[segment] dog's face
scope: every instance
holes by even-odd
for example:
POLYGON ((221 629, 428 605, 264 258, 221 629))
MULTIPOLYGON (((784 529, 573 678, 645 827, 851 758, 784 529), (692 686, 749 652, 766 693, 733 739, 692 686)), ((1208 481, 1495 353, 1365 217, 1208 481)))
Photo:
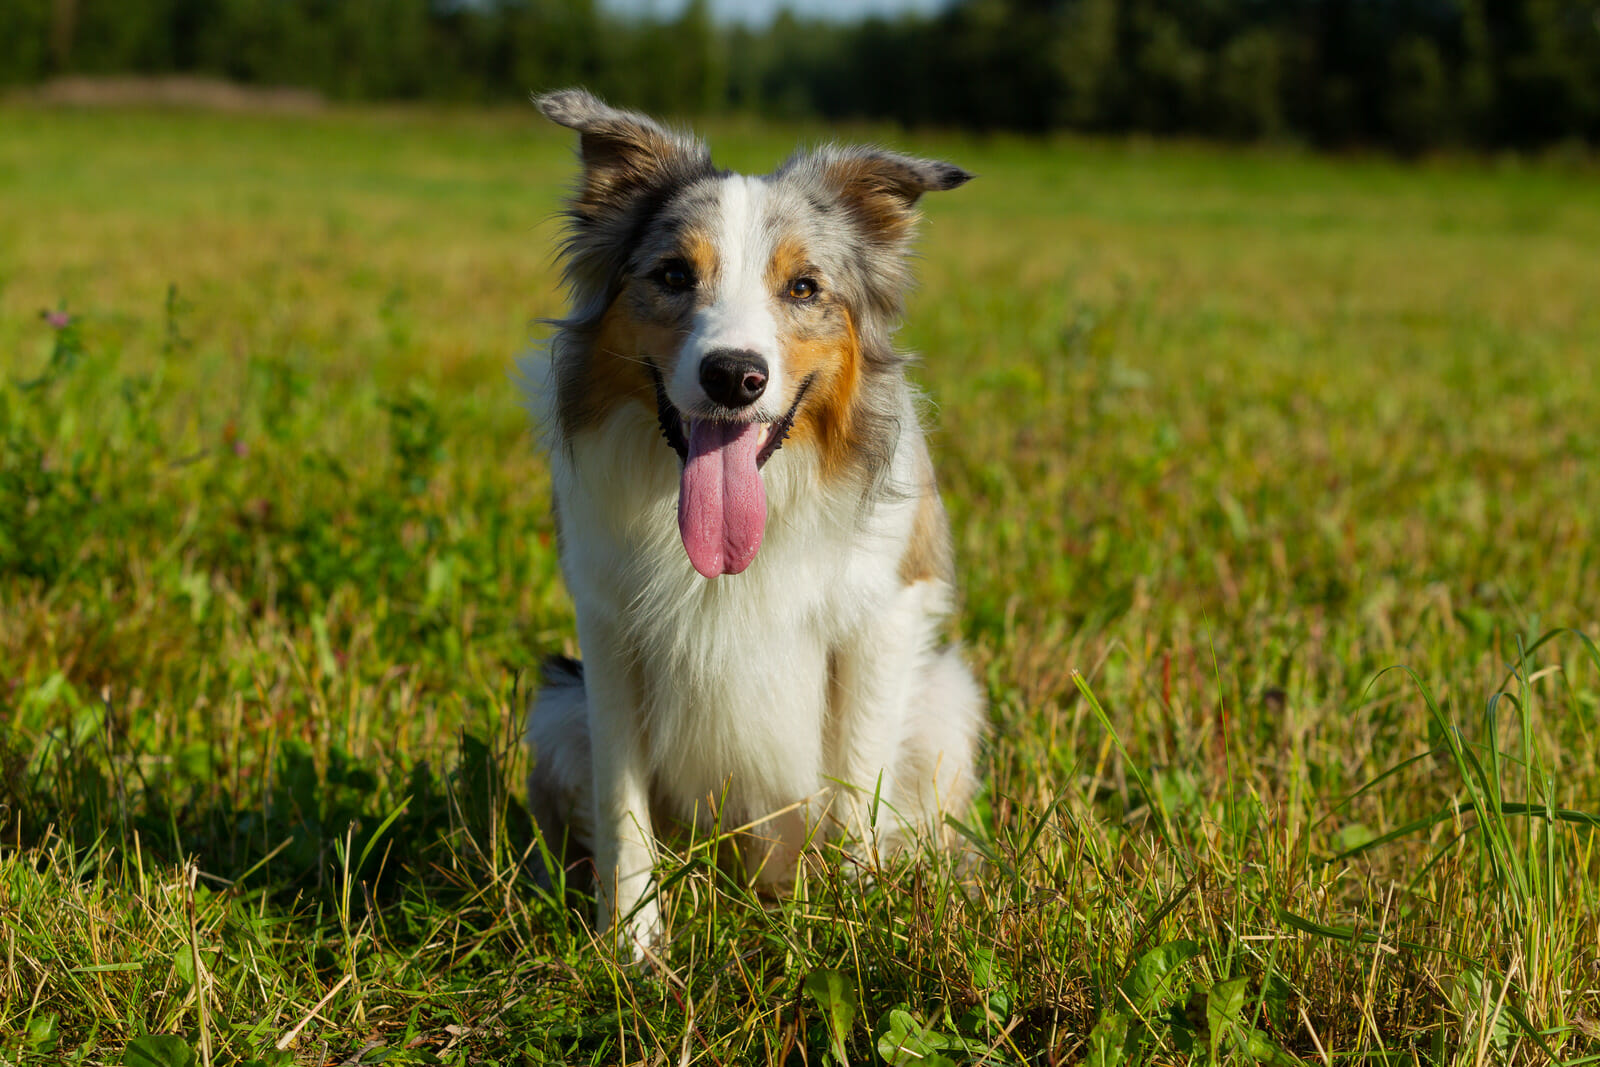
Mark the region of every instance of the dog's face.
POLYGON ((606 339, 619 350, 646 359, 688 440, 701 423, 754 424, 762 463, 788 431, 813 433, 819 412, 848 391, 860 358, 845 282, 848 271, 848 249, 793 189, 769 179, 722 175, 704 178, 677 192, 647 224, 618 279, 619 289, 607 317, 606 339))
POLYGON ((795 157, 770 176, 753 177, 717 171, 701 143, 672 134, 642 116, 610 109, 585 92, 567 91, 539 99, 547 116, 582 133, 583 177, 573 205, 568 268, 587 344, 560 373, 563 429, 569 434, 600 421, 617 403, 636 398, 655 404, 664 436, 684 462, 679 501, 680 531, 692 564, 706 577, 743 571, 755 556, 766 522, 761 468, 783 446, 815 448, 824 472, 848 465, 865 380, 896 363, 886 339, 905 284, 904 261, 921 193, 958 186, 970 176, 954 166, 868 150, 825 149, 795 157))

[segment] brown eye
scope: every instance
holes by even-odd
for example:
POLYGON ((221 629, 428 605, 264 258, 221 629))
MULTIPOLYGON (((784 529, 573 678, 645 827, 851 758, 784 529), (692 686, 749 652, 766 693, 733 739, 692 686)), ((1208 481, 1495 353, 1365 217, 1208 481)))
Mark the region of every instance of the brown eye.
POLYGON ((812 278, 800 278, 791 282, 787 295, 793 300, 806 301, 813 299, 818 293, 818 284, 812 278))
POLYGON ((683 259, 671 259, 662 264, 657 273, 657 278, 660 284, 666 288, 678 291, 690 288, 695 282, 694 274, 688 264, 683 259))

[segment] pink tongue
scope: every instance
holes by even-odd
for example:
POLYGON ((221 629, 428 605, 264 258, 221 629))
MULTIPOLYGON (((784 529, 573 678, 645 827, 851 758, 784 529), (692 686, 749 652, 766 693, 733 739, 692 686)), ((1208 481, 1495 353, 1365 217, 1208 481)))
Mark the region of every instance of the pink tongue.
POLYGON ((756 466, 759 447, 759 424, 695 420, 689 436, 687 459, 682 472, 678 515, 681 536, 691 563, 700 574, 708 578, 741 572, 749 566, 761 544, 766 518, 766 500, 763 482, 756 466))

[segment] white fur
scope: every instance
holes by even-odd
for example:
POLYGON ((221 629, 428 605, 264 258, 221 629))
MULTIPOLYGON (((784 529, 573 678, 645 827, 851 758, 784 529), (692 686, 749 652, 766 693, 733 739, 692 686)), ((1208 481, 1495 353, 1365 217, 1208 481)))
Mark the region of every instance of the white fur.
POLYGON ((718 269, 708 282, 714 286, 712 300, 695 314, 692 330, 666 391, 679 410, 692 411, 702 408, 709 398, 699 383, 700 360, 709 352, 724 348, 754 352, 768 363, 767 387, 754 409, 754 418, 768 422, 780 418, 794 398, 789 396, 778 333, 767 290, 765 269, 772 252, 774 236, 764 223, 763 201, 769 196, 766 186, 760 180, 735 174, 721 181, 715 242, 719 255, 718 269))

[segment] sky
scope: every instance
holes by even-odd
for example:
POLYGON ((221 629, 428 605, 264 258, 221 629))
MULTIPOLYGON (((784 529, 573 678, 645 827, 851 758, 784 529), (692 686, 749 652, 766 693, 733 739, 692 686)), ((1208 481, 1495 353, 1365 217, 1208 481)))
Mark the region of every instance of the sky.
MULTIPOLYGON (((817 18, 848 20, 874 15, 890 16, 907 12, 927 13, 942 8, 948 0, 709 0, 713 15, 720 21, 739 22, 756 26, 766 25, 782 7, 788 7, 797 14, 817 18)), ((604 7, 620 12, 641 13, 670 17, 682 11, 688 0, 602 0, 604 7)))

